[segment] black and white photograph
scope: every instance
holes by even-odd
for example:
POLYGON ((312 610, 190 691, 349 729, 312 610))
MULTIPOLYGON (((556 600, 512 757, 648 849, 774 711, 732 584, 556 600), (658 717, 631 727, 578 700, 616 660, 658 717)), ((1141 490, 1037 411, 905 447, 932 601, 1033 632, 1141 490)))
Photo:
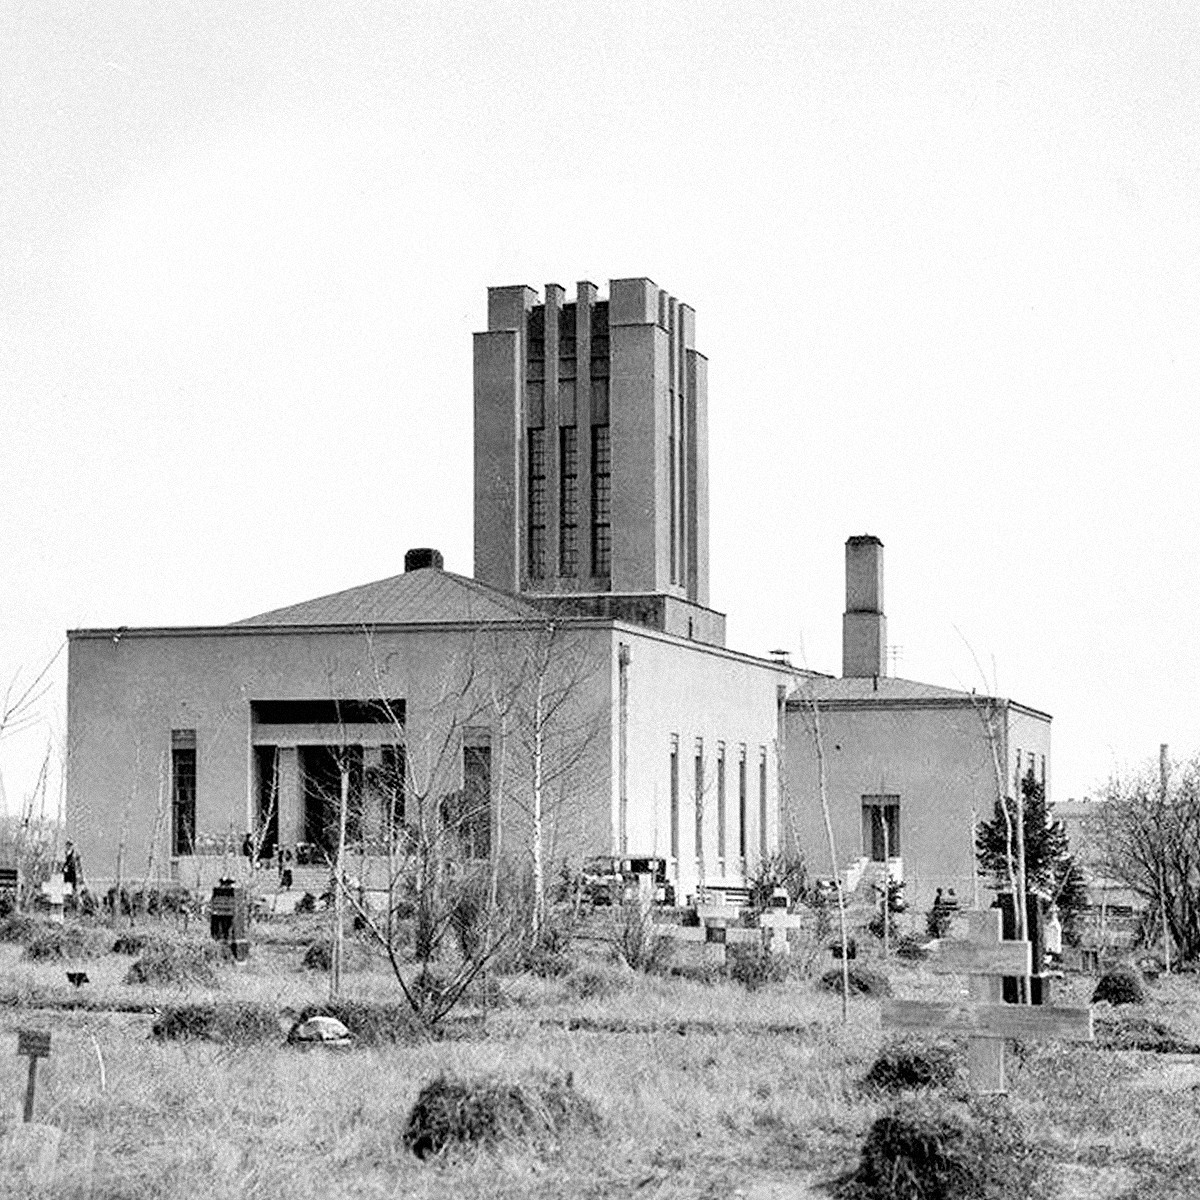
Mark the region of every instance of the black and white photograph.
POLYGON ((1177 0, 746 0, 492 0, 0 0, 0 1197, 28 1200, 1197 1200, 1200 1187, 1200 8, 1177 0))

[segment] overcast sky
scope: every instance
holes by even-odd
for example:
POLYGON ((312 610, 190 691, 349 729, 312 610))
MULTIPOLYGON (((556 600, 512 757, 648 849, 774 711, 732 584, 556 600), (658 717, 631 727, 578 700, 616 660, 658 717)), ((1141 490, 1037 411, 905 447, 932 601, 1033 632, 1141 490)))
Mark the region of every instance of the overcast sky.
MULTIPOLYGON (((399 572, 406 547, 439 546, 450 570, 472 573, 471 332, 485 328, 487 285, 648 277, 697 309, 697 345, 710 359, 712 605, 728 613, 729 645, 839 672, 845 537, 873 532, 886 544, 888 639, 903 649, 897 674, 950 686, 986 686, 1053 714, 1053 797, 1084 795, 1118 763, 1200 748, 1200 568, 1196 462, 1200 441, 1200 16, 1194 4, 729 3, 577 4, 28 3, 0 0, 0 683, 35 672, 74 626, 216 624, 399 572)), ((65 736, 65 654, 38 726, 0 744, 0 767, 11 808, 33 785, 48 736, 65 736)))

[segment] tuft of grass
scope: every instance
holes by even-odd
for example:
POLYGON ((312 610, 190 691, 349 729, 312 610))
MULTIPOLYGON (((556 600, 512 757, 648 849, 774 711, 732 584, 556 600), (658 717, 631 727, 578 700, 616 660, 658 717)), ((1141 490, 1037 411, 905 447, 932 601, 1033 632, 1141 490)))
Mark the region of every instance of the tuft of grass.
POLYGON ((572 1074, 557 1076, 541 1074, 516 1083, 489 1076, 467 1081, 441 1075, 423 1087, 409 1114, 403 1134, 403 1145, 421 1160, 451 1148, 493 1143, 502 1139, 551 1141, 573 1128, 598 1129, 600 1120, 593 1104, 574 1089, 572 1074))
POLYGON ((615 971, 605 970, 596 966, 587 965, 577 969, 565 979, 565 992, 569 998, 580 1000, 600 999, 608 997, 621 990, 625 982, 615 971))
POLYGON ((231 1045, 253 1045, 280 1041, 282 1033, 278 1016, 274 1008, 266 1005, 243 1001, 214 1004, 187 1004, 166 1007, 152 1027, 152 1036, 158 1040, 169 1041, 203 1039, 231 1045))
POLYGON ((1148 996, 1140 974, 1132 967, 1119 967, 1102 975, 1093 993, 1092 1003, 1105 1001, 1113 1005, 1138 1004, 1143 1003, 1148 996))
POLYGON ((166 940, 157 935, 127 931, 117 936, 111 947, 111 953, 130 956, 137 956, 149 949, 167 945, 166 940))
POLYGON ((332 968, 333 950, 330 941, 319 941, 313 943, 307 948, 302 961, 303 968, 310 970, 327 972, 332 968))
POLYGON ((1125 1015, 1100 1015, 1095 1018, 1095 1035, 1097 1048, 1113 1050, 1136 1050, 1168 1054, 1200 1054, 1200 1045, 1185 1039, 1166 1025, 1146 1017, 1125 1015))
POLYGON ((675 940, 655 926, 651 911, 638 904, 621 904, 613 913, 606 940, 619 960, 633 970, 649 973, 661 973, 667 969, 675 950, 675 940))
POLYGON ((787 958, 772 951, 761 943, 753 944, 736 944, 726 947, 726 976, 752 992, 765 985, 784 982, 788 977, 789 963, 787 958))
POLYGON ((12 911, 0 921, 0 942, 13 943, 26 945, 31 938, 52 927, 49 921, 18 911, 12 911))
POLYGON ((875 1120, 864 1141, 858 1171, 839 1194, 849 1200, 958 1200, 969 1197, 985 1197, 989 1200, 1028 1200, 1045 1194, 1047 1183, 1045 1154, 1027 1141, 1013 1112, 1002 1102, 979 1100, 969 1108, 936 1101, 907 1102, 875 1120))
POLYGON ((896 1092, 949 1086, 955 1080, 958 1056, 955 1046, 944 1042, 928 1043, 905 1041, 886 1047, 874 1061, 863 1081, 863 1086, 870 1090, 886 1092, 896 1092))
POLYGON ((899 939, 895 947, 895 953, 898 958, 912 962, 927 960, 930 956, 930 951, 927 945, 918 937, 912 934, 904 934, 899 939))
POLYGON ((75 925, 47 924, 30 928, 23 940, 25 948, 23 957, 32 961, 48 961, 97 957, 107 949, 106 940, 98 931, 75 925))
MULTIPOLYGON (((851 995, 874 996, 888 996, 892 994, 890 982, 884 975, 867 967, 852 964, 849 968, 849 991, 851 995)), ((826 971, 819 980, 818 986, 821 990, 841 994, 843 986, 843 969, 839 966, 826 971)))
POLYGON ((163 943, 149 947, 131 966, 125 977, 126 984, 197 984, 212 986, 216 981, 215 963, 222 959, 226 951, 216 943, 193 943, 177 944, 163 943))

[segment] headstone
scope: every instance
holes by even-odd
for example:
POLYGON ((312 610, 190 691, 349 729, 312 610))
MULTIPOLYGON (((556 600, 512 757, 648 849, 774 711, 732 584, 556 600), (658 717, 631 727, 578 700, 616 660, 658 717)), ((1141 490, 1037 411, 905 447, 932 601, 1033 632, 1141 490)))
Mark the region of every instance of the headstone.
POLYGON ((42 894, 48 899, 50 920, 61 925, 64 919, 64 908, 65 886, 62 874, 53 874, 42 886, 42 894))
POLYGON ((1024 941, 1004 941, 1001 936, 1001 915, 998 909, 966 912, 970 937, 966 941, 945 940, 937 944, 937 953, 929 965, 936 972, 968 976, 969 1000, 957 1002, 887 1001, 883 1007, 883 1027, 891 1029, 966 1034, 968 1045, 968 1073, 973 1093, 1005 1092, 1005 1041, 1009 1039, 1036 1040, 1061 1039, 1091 1041, 1093 1037, 1091 1009, 1056 1008, 1046 1004, 1033 1006, 1002 1002, 1002 978, 1028 977, 1031 966, 1031 945, 1024 941))

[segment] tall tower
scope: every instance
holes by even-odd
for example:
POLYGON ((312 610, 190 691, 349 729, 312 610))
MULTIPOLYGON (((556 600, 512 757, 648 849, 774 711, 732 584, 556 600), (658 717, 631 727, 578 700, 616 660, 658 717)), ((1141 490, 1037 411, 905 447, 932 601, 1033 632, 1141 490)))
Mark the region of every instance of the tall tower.
POLYGON ((562 607, 631 619, 699 640, 724 644, 724 617, 708 608, 707 360, 694 348, 695 313, 646 278, 610 280, 608 300, 598 299, 595 284, 579 282, 574 302, 566 302, 560 285, 546 284, 543 298, 526 286, 488 289, 488 330, 474 338, 475 576, 483 583, 562 607))

